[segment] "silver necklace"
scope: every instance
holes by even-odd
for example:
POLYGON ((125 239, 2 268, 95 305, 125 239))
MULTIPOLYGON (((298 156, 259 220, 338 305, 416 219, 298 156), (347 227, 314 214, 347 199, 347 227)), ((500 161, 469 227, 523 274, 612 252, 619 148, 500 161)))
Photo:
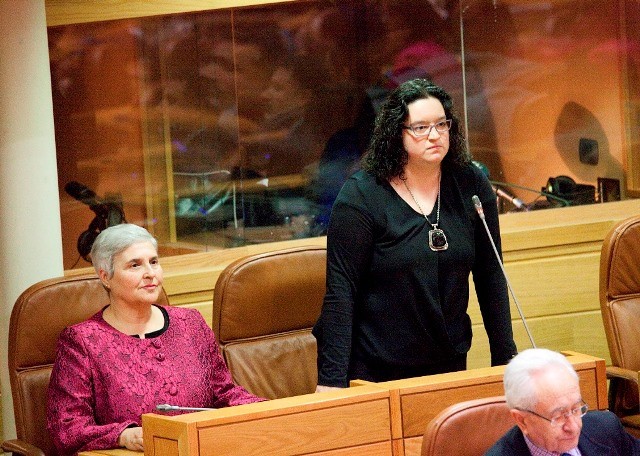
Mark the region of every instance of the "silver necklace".
POLYGON ((438 228, 440 213, 440 177, 439 182, 437 198, 437 207, 436 222, 432 224, 424 212, 413 194, 406 181, 406 178, 400 180, 402 180, 407 190, 421 213, 425 219, 432 227, 428 234, 428 240, 430 249, 434 251, 443 251, 448 248, 448 244, 446 236, 442 229, 438 228))

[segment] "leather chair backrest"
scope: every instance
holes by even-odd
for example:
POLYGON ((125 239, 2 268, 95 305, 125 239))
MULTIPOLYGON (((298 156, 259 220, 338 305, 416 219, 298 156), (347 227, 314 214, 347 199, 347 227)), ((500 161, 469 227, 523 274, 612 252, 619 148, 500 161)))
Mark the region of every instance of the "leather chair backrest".
MULTIPOLYGON (((46 399, 49 380, 55 356, 57 340, 60 333, 64 328, 87 319, 109 303, 109 298, 99 279, 94 274, 50 279, 32 285, 19 296, 12 310, 9 332, 8 356, 9 372, 14 408, 17 438, 40 448, 47 455, 55 455, 55 451, 46 428, 46 399)), ((159 304, 168 304, 164 291, 159 304)))
POLYGON ((640 351, 638 344, 640 337, 640 215, 625 220, 616 225, 607 235, 604 240, 601 252, 600 267, 600 300, 611 357, 613 365, 632 369, 636 371, 640 370, 640 351))
POLYGON ((481 456, 511 428, 515 423, 503 396, 492 397, 467 401, 452 405, 441 412, 427 425, 422 444, 422 456, 481 456))
MULTIPOLYGON (((600 303, 606 337, 613 366, 621 367, 635 371, 640 371, 640 291, 640 215, 618 222, 606 236, 602 245, 600 261, 600 282, 599 287, 600 303)), ((637 387, 623 388, 627 391, 620 391, 622 403, 613 405, 616 409, 619 405, 637 414, 638 402, 637 387)))
POLYGON ((310 331, 319 316, 326 288, 326 248, 317 246, 284 249, 250 256, 238 260, 228 266, 218 278, 214 292, 212 326, 222 350, 223 355, 235 382, 257 395, 271 399, 313 393, 317 382, 317 355, 316 342, 310 331))

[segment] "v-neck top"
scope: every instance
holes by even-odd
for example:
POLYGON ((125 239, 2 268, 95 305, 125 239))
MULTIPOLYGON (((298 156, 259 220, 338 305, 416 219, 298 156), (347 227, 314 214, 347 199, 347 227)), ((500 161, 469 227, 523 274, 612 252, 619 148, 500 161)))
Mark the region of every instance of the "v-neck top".
MULTIPOLYGON (((471 322, 467 312, 469 297, 469 277, 471 272, 490 345, 492 365, 504 364, 517 352, 513 338, 506 282, 484 227, 475 209, 471 196, 477 195, 483 204, 486 221, 499 253, 501 248, 496 197, 486 176, 478 169, 470 165, 454 171, 443 166, 440 193, 440 228, 444 231, 449 245, 447 251, 430 250, 428 237, 432 226, 397 193, 387 181, 380 181, 364 170, 356 172, 344 184, 332 209, 327 240, 327 288, 321 315, 313 330, 318 342, 319 385, 348 387, 350 366, 356 360, 369 366, 374 373, 369 380, 380 381, 387 369, 414 371, 416 366, 431 367, 468 353, 472 338, 471 322)), ((435 207, 428 216, 433 222, 436 218, 435 207)))

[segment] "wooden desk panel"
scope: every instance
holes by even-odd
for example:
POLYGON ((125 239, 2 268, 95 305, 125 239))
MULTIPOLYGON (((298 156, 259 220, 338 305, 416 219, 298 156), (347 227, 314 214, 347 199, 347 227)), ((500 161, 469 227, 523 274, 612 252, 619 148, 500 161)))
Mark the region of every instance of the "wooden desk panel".
POLYGON ((392 455, 389 392, 376 386, 370 385, 321 394, 313 394, 173 417, 151 414, 142 416, 145 435, 145 455, 162 456, 207 454, 242 455, 297 455, 312 454, 334 456, 357 454, 368 455, 392 455), (167 441, 172 439, 175 443, 171 446, 167 441))
MULTIPOLYGON (((390 390, 391 396, 392 434, 396 447, 403 447, 403 453, 395 453, 407 456, 419 455, 424 431, 427 425, 434 417, 448 406, 467 400, 504 395, 503 383, 504 365, 490 368, 484 368, 388 382, 376 383, 379 387, 390 390)), ((578 373, 583 397, 592 409, 606 409, 608 405, 605 363, 603 359, 568 351, 565 354, 578 373)))
POLYGON ((338 405, 302 413, 287 414, 280 416, 222 425, 199 425, 200 451, 205 454, 243 455, 260 454, 301 454, 362 446, 372 442, 384 441, 390 449, 390 426, 388 397, 360 403, 338 405))

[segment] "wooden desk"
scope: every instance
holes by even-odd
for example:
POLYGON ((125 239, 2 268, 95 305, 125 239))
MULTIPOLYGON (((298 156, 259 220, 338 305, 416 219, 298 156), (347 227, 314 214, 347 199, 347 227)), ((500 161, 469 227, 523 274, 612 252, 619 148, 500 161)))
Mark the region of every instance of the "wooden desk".
MULTIPOLYGON (((394 454, 408 456, 420 455, 423 435, 427 425, 436 415, 450 405, 468 400, 503 395, 503 382, 504 366, 497 366, 444 374, 380 383, 375 385, 390 391, 391 402, 392 437, 394 445, 394 454)), ((608 405, 605 363, 603 359, 567 351, 563 352, 579 374, 582 396, 591 409, 606 409, 608 405)))
MULTIPOLYGON (((374 455, 412 456, 420 454, 423 433, 429 421, 449 405, 467 400, 503 394, 502 378, 505 367, 501 366, 380 383, 355 382, 353 387, 343 390, 274 400, 266 402, 172 417, 154 414, 143 415, 146 456, 184 456, 218 454, 231 455, 302 455, 313 454, 319 456, 374 455)), ((572 352, 564 352, 579 374, 582 394, 591 409, 607 409, 607 389, 604 359, 572 352)), ((89 452, 84 456, 95 456, 114 453, 89 452)), ((132 456, 135 452, 117 454, 132 456)))
POLYGON ((301 455, 312 454, 320 456, 373 455, 392 455, 389 392, 374 385, 366 385, 333 392, 306 395, 210 411, 206 411, 171 417, 154 414, 143 415, 143 424, 146 456, 200 455, 220 454, 225 456, 274 455, 301 455))

